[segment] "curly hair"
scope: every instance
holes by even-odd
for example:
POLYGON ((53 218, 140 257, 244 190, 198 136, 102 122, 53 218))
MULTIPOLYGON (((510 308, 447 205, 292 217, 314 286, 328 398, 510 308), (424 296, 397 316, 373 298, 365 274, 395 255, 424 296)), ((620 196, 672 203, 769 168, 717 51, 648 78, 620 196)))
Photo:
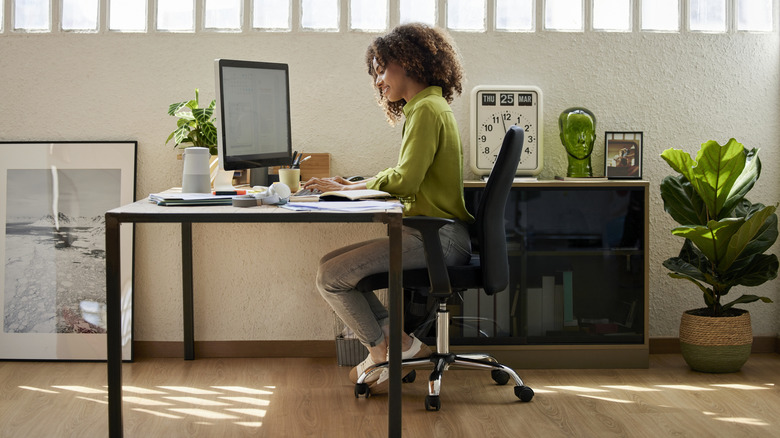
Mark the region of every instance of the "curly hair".
MULTIPOLYGON (((450 37, 444 30, 419 23, 411 23, 398 26, 386 35, 378 37, 369 45, 365 57, 368 73, 374 80, 374 87, 376 88, 376 73, 373 66, 373 60, 376 59, 378 64, 383 67, 392 62, 401 66, 408 77, 430 86, 438 86, 442 88, 442 94, 448 103, 452 102, 456 94, 460 95, 462 91, 463 72, 458 52, 450 37)), ((406 103, 405 99, 391 103, 377 88, 377 101, 385 110, 388 120, 392 125, 403 116, 403 107, 406 103)))

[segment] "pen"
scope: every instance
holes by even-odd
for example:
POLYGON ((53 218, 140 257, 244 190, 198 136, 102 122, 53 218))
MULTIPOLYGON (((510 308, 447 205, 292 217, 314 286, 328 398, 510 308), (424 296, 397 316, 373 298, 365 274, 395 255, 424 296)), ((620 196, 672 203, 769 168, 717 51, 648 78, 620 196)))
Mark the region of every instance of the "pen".
POLYGON ((302 158, 302 153, 299 153, 294 159, 291 167, 294 168, 298 168, 300 162, 301 156, 302 158))

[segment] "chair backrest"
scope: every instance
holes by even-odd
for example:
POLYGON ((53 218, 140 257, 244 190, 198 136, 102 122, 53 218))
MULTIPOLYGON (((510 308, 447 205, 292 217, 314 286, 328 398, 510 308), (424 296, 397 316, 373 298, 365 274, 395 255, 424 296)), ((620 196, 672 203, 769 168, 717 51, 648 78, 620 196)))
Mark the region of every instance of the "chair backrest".
POLYGON ((480 262, 483 279, 483 288, 488 295, 504 290, 509 284, 509 272, 504 217, 507 199, 514 179, 521 155, 524 139, 524 130, 517 125, 510 127, 505 136, 499 153, 485 187, 476 216, 476 232, 480 250, 480 262))

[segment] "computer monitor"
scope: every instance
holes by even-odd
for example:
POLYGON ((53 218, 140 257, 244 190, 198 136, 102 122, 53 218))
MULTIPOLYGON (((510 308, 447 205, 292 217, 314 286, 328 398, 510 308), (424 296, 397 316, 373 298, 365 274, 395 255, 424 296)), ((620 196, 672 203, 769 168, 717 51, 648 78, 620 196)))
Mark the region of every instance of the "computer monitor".
MULTIPOLYGON (((223 59, 216 59, 215 64, 216 92, 216 123, 218 138, 218 152, 220 167, 226 171, 259 168, 291 163, 292 151, 289 90, 289 71, 288 64, 223 59)), ((215 189, 219 190, 232 189, 232 182, 215 182, 215 189)))

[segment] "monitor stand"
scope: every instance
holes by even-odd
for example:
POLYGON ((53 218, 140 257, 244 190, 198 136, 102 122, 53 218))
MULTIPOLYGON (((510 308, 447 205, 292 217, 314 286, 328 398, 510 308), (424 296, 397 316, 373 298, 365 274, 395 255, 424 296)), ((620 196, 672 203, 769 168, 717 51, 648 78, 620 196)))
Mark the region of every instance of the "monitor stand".
POLYGON ((227 171, 223 169, 219 163, 219 160, 215 160, 216 166, 212 167, 211 171, 212 173, 212 184, 215 191, 236 191, 232 184, 233 183, 234 171, 231 170, 227 171))

